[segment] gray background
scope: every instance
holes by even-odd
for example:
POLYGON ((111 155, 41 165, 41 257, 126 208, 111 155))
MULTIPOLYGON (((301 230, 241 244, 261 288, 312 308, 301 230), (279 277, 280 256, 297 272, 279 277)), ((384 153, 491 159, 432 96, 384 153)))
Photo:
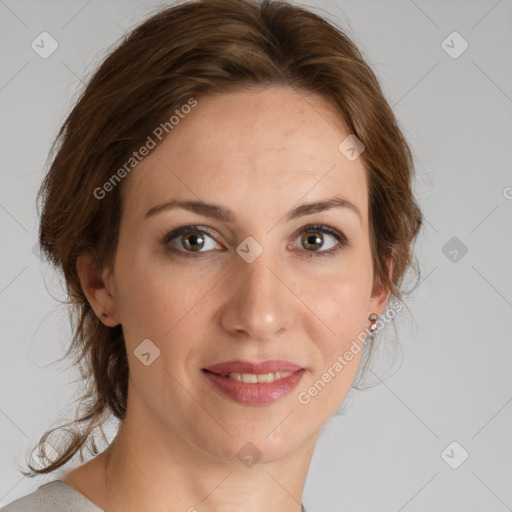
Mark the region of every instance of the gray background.
MULTIPOLYGON (((512 1, 429 1, 425 0, 347 1, 319 0, 306 2, 340 24, 372 65, 413 149, 418 173, 416 193, 425 215, 425 228, 416 246, 424 279, 409 303, 411 314, 404 313, 396 324, 404 357, 396 372, 369 391, 350 393, 346 414, 333 417, 323 431, 313 458, 303 498, 308 512, 355 511, 512 511, 512 335, 512 165, 512 1), (445 40, 455 30, 470 44, 466 51, 455 59, 444 50, 449 43, 452 53, 460 51, 462 40, 445 40), (464 449, 470 457, 456 469, 461 460, 464 449), (455 440, 459 445, 443 451, 455 440)), ((0 507, 59 476, 59 472, 37 479, 24 478, 16 467, 48 428, 74 415, 77 373, 65 363, 57 364, 70 335, 65 309, 52 297, 63 298, 60 278, 38 257, 35 200, 50 145, 85 80, 119 37, 161 5, 138 1, 26 1, 0 0, 0 144, 0 223, 2 231, 0 258, 0 321, 2 330, 0 388, 0 507), (53 55, 43 60, 30 45, 45 30, 60 44, 53 55)))

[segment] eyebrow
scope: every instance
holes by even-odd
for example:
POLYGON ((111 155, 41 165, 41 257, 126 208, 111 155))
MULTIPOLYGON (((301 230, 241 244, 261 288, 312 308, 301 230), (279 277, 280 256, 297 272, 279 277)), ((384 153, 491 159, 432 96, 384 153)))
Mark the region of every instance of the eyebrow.
MULTIPOLYGON (((237 220, 234 212, 214 204, 210 204, 200 201, 186 201, 173 200, 154 206, 147 211, 144 218, 148 218, 164 211, 180 208, 207 217, 213 218, 228 223, 233 223, 237 220)), ((310 202, 302 204, 286 213, 284 216, 285 222, 308 215, 325 211, 334 208, 344 208, 356 214, 359 218, 360 223, 362 224, 362 215, 357 206, 348 200, 342 197, 337 196, 326 200, 315 202, 310 202)))

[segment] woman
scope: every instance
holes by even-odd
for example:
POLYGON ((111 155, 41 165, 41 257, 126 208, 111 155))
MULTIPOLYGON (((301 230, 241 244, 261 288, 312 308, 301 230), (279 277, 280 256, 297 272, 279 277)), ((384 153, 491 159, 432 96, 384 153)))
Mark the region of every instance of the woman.
POLYGON ((413 263, 412 246, 423 218, 411 190, 413 164, 410 150, 372 72, 350 39, 317 15, 284 2, 236 0, 202 0, 166 8, 135 29, 104 61, 64 124, 57 139, 60 144, 39 194, 42 201, 40 245, 52 263, 63 271, 77 321, 71 351, 91 379, 84 414, 76 420, 76 433, 66 446, 41 438, 42 452, 57 451, 44 468, 31 466, 29 476, 54 472, 90 444, 96 457, 1 510, 8 511, 33 509, 109 511, 304 510, 301 497, 318 434, 343 401, 373 344, 373 334, 382 326, 392 299, 403 299, 402 278, 413 263), (92 435, 113 414, 120 422, 118 434, 107 449, 98 454, 92 435))

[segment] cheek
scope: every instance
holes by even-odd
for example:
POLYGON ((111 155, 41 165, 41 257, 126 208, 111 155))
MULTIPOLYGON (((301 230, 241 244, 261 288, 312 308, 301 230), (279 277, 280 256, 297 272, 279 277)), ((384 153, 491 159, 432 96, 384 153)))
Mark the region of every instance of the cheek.
POLYGON ((357 373, 364 347, 364 328, 368 326, 367 312, 370 282, 364 275, 351 274, 350 278, 331 280, 326 285, 324 294, 318 293, 311 302, 311 309, 316 313, 308 315, 309 320, 308 337, 315 343, 318 364, 314 368, 314 372, 298 391, 297 398, 300 408, 307 417, 315 417, 323 423, 337 410, 347 394, 357 373))
POLYGON ((166 260, 164 255, 145 256, 143 252, 130 255, 127 251, 123 257, 119 258, 116 274, 119 314, 127 334, 133 338, 151 338, 160 339, 190 311, 193 307, 199 303, 205 292, 205 287, 201 276, 193 272, 184 272, 177 266, 166 260))
MULTIPOLYGON (((349 350, 353 351, 347 355, 351 362, 344 363, 343 373, 344 377, 336 379, 337 384, 344 388, 344 381, 349 380, 354 376, 361 357, 361 351, 356 347, 362 347, 366 329, 369 325, 368 316, 368 304, 371 293, 372 275, 371 259, 362 254, 358 258, 354 257, 352 262, 348 263, 349 257, 344 262, 342 268, 317 282, 309 282, 309 300, 307 304, 314 314, 309 314, 308 335, 316 344, 322 357, 324 370, 330 367, 349 350)), ((306 293, 306 287, 304 287, 301 293, 306 293)))
POLYGON ((333 329, 337 334, 343 338, 346 333, 351 332, 355 326, 364 327, 366 317, 369 297, 369 284, 366 279, 354 279, 351 281, 337 281, 331 284, 330 294, 324 300, 324 306, 326 310, 326 316, 333 325, 333 329))
POLYGON ((371 260, 364 254, 354 254, 341 261, 339 265, 315 280, 309 279, 304 280, 300 292, 303 296, 308 298, 306 302, 333 331, 338 339, 343 339, 356 328, 362 329, 367 323, 367 309, 371 293, 372 275, 372 269, 371 260))
POLYGON ((146 396, 154 394, 154 389, 168 389, 166 396, 168 400, 177 399, 177 395, 183 398, 174 378, 183 381, 185 362, 194 348, 194 340, 191 336, 200 304, 200 293, 204 294, 204 289, 199 282, 169 266, 165 268, 152 262, 134 262, 130 266, 127 261, 119 267, 120 285, 118 289, 120 300, 120 312, 129 360, 131 378, 140 392, 146 396), (142 353, 149 353, 150 364, 146 367, 142 358, 142 353))

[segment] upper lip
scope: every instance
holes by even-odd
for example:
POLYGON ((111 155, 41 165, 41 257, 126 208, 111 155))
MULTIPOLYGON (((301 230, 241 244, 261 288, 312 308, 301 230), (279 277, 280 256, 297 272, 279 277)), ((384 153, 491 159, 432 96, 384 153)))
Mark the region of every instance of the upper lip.
POLYGON ((239 361, 240 360, 223 362, 206 367, 203 369, 217 374, 232 373, 260 374, 282 372, 294 372, 302 369, 302 367, 289 361, 276 359, 259 362, 239 361))

